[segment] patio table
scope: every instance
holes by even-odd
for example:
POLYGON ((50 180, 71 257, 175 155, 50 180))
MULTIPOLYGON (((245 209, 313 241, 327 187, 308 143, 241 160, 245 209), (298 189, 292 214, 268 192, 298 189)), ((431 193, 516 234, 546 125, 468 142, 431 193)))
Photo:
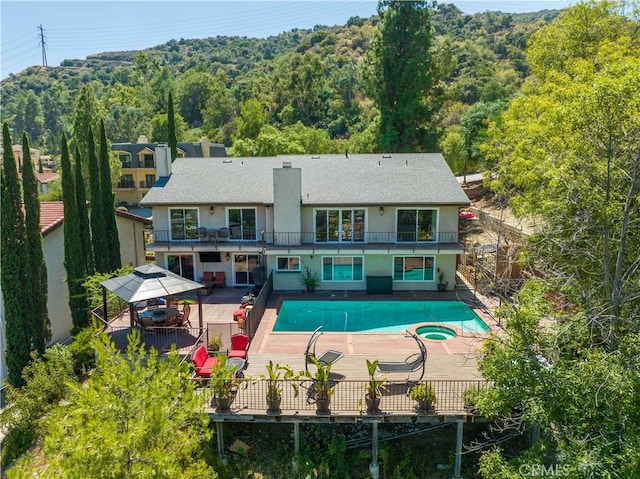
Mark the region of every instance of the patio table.
POLYGON ((141 312, 139 315, 141 317, 145 317, 149 318, 156 324, 160 325, 166 323, 168 320, 178 316, 179 314, 179 310, 175 308, 159 308, 141 312))

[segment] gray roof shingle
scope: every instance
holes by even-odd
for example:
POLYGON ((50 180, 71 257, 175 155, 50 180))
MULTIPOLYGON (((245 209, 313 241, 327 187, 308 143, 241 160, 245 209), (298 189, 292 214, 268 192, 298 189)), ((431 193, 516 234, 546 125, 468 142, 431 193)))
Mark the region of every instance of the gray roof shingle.
POLYGON ((361 205, 412 204, 469 205, 469 200, 443 158, 441 154, 360 154, 347 156, 343 155, 255 157, 211 158, 207 161, 195 158, 178 158, 172 165, 172 175, 162 187, 154 186, 141 201, 141 205, 192 205, 218 203, 233 204, 273 204, 273 169, 282 167, 284 162, 290 162, 293 168, 301 168, 302 184, 301 196, 303 205, 361 205))

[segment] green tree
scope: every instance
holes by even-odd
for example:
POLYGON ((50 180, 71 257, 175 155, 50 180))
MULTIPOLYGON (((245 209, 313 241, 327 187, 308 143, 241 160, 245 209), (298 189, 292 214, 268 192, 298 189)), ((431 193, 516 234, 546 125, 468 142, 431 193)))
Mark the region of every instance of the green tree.
POLYGON ((83 178, 90 181, 84 183, 91 188, 91 179, 89 176, 89 163, 91 152, 91 140, 94 146, 99 143, 99 128, 100 120, 104 118, 104 110, 97 98, 94 89, 94 84, 87 82, 81 89, 76 102, 76 106, 74 111, 73 130, 73 144, 78 146, 82 160, 82 164, 83 178))
POLYGON ((17 167, 13 153, 11 138, 8 125, 5 121, 3 125, 3 145, 7 145, 3 151, 3 167, 0 172, 2 181, 0 192, 1 196, 1 202, 0 206, 2 226, 1 265, 1 279, 4 308, 6 347, 5 351, 8 373, 8 381, 18 387, 24 383, 20 374, 29 361, 30 347, 29 319, 27 315, 29 311, 23 296, 23 289, 27 282, 27 259, 25 243, 25 222, 23 214, 21 193, 17 167))
POLYGON ((75 383, 76 379, 73 373, 73 363, 71 354, 64 346, 54 345, 45 351, 43 355, 32 354, 32 360, 24 369, 22 374, 24 385, 21 389, 11 385, 7 386, 7 403, 12 406, 4 408, 0 414, 0 418, 6 433, 3 443, 1 460, 4 465, 10 464, 29 449, 43 433, 42 420, 68 395, 69 385, 75 383))
POLYGON ((15 467, 14 477, 37 473, 42 478, 67 477, 90 477, 94 478, 121 477, 144 477, 204 479, 217 478, 217 474, 204 460, 203 447, 211 437, 202 397, 195 392, 195 383, 189 379, 188 367, 174 350, 166 360, 159 360, 154 348, 148 353, 140 342, 140 334, 136 331, 130 336, 126 356, 118 352, 105 334, 96 343, 96 369, 82 386, 71 385, 71 392, 64 404, 54 410, 46 424, 47 430, 43 443, 42 460, 31 460, 27 458, 15 467))
POLYGON ((104 213, 103 198, 101 188, 101 180, 100 171, 93 138, 92 128, 89 127, 88 145, 89 159, 88 163, 89 169, 90 191, 90 223, 92 247, 94 255, 94 263, 97 272, 109 272, 108 249, 106 223, 104 213))
POLYGON ((249 139, 256 140, 262 128, 266 122, 266 118, 263 107, 258 100, 252 98, 242 103, 240 114, 236 119, 237 125, 237 138, 242 139, 249 139))
POLYGON ((175 161, 177 157, 177 142, 176 125, 174 113, 173 100, 172 94, 170 91, 168 94, 167 121, 167 140, 171 153, 171 162, 175 161))
POLYGON ((211 74, 207 72, 199 71, 196 69, 190 69, 176 82, 178 111, 191 128, 201 127, 203 123, 203 112, 210 94, 213 83, 213 78, 211 74))
POLYGON ((107 141, 104 122, 100 122, 100 164, 99 168, 100 174, 100 193, 101 197, 100 206, 102 209, 102 217, 104 221, 104 228, 106 244, 107 248, 101 253, 106 257, 105 262, 106 272, 114 271, 121 267, 121 254, 115 212, 114 194, 112 189, 110 164, 109 160, 110 154, 110 150, 107 141))
MULTIPOLYGON (((150 142, 166 142, 169 134, 168 127, 168 118, 167 114, 156 114, 151 120, 149 125, 150 131, 150 142)), ((174 115, 175 120, 176 136, 178 138, 184 138, 188 126, 184 120, 178 113, 174 115)))
POLYGON ((366 71, 368 91, 380 113, 380 128, 379 147, 382 151, 397 152, 419 151, 429 146, 430 124, 434 111, 429 102, 428 94, 434 84, 433 69, 433 52, 432 13, 433 5, 431 1, 413 1, 385 0, 378 3, 378 11, 380 19, 379 30, 367 58, 368 67, 366 71))
POLYGON ((78 145, 76 145, 74 157, 75 159, 75 181, 74 183, 75 197, 79 227, 80 242, 82 246, 82 257, 84 264, 84 270, 87 275, 91 274, 95 271, 95 267, 93 249, 91 239, 91 230, 90 226, 89 215, 86 198, 86 190, 84 180, 82 173, 82 163, 78 145))
POLYGON ((64 263, 67 274, 67 281, 69 292, 69 302, 75 333, 88 325, 88 315, 86 293, 82 284, 87 273, 85 267, 86 263, 83 254, 83 249, 78 208, 75 192, 76 184, 72 170, 66 137, 63 133, 61 148, 61 177, 63 193, 64 213, 64 263))
POLYGON ((27 282, 23 287, 24 299, 30 309, 27 318, 29 322, 30 341, 31 347, 40 353, 44 352, 46 345, 51 338, 51 327, 47 309, 48 285, 47 270, 44 255, 40 222, 41 211, 38 196, 38 185, 31 156, 27 134, 25 132, 22 139, 23 157, 23 173, 22 178, 25 216, 25 244, 27 260, 27 282))
POLYGON ((32 90, 28 90, 25 94, 20 96, 18 103, 16 116, 14 122, 14 131, 25 132, 33 139, 37 141, 40 140, 43 132, 43 124, 42 109, 40 100, 32 90))

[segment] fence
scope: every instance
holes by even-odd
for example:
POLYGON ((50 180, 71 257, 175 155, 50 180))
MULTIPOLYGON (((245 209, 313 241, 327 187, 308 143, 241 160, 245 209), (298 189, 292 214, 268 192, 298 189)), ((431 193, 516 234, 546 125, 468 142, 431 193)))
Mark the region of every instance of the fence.
MULTIPOLYGON (((488 386, 487 381, 469 380, 433 380, 417 382, 400 381, 396 382, 390 381, 385 382, 386 389, 382 394, 378 414, 393 413, 418 413, 416 401, 410 398, 409 393, 410 389, 421 383, 431 383, 436 395, 435 410, 431 414, 439 412, 456 413, 465 412, 464 391, 470 388, 483 388, 488 386)), ((242 378, 233 380, 236 388, 230 410, 224 413, 246 413, 267 410, 266 398, 269 381, 265 379, 242 378)), ((281 380, 282 397, 280 406, 282 415, 291 415, 305 412, 315 413, 316 409, 312 378, 301 380, 281 380)), ((361 413, 366 411, 365 393, 368 380, 345 380, 334 381, 330 406, 331 413, 361 413)), ((213 379, 203 385, 201 391, 208 403, 213 397, 211 385, 212 381, 226 381, 222 379, 213 379)))

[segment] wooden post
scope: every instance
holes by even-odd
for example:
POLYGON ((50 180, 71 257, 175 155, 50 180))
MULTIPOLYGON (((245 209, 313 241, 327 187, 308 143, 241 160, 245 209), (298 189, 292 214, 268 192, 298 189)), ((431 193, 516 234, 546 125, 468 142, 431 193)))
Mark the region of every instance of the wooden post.
POLYGON ((293 421, 294 431, 294 456, 292 460, 292 469, 294 473, 298 473, 298 467, 297 460, 299 453, 299 434, 300 436, 299 427, 299 421, 293 421))
POLYGON ((217 444, 219 456, 224 464, 226 464, 226 459, 224 449, 224 444, 223 423, 221 422, 216 423, 217 444))

